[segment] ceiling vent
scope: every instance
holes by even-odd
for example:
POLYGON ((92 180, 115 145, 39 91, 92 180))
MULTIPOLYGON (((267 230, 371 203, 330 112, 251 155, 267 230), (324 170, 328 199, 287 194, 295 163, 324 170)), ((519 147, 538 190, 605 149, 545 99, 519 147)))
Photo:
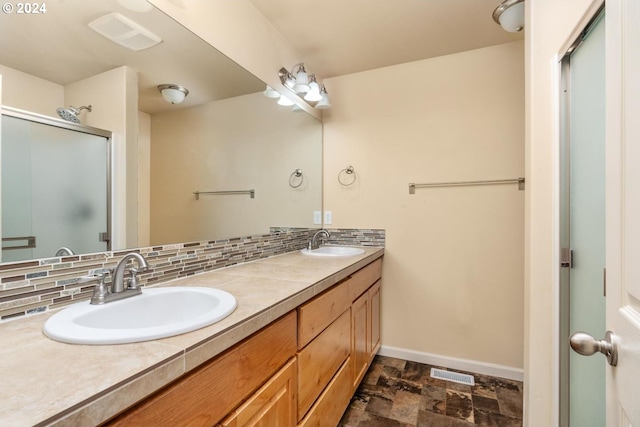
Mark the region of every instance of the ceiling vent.
POLYGON ((89 23, 89 27, 103 36, 122 46, 135 51, 146 49, 162 42, 161 38, 130 19, 118 13, 114 12, 101 17, 89 23))

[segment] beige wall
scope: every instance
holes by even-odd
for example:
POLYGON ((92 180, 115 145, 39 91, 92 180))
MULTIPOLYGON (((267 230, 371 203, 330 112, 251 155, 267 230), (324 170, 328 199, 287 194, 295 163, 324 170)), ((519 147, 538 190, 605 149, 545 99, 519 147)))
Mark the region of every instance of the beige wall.
POLYGON ((593 13, 600 1, 594 0, 576 0, 569 2, 560 2, 556 0, 538 0, 526 3, 526 119, 526 177, 528 183, 525 206, 526 253, 525 261, 525 426, 553 426, 558 424, 558 307, 559 249, 558 230, 558 191, 559 115, 558 110, 559 56, 576 36, 580 21, 593 13))
POLYGON ((3 75, 3 105, 12 107, 48 116, 58 117, 56 113, 56 109, 64 106, 64 87, 54 83, 8 67, 0 65, 0 75, 3 75))
POLYGON ((524 175, 524 81, 523 42, 515 42, 488 48, 329 79, 326 83, 332 95, 333 108, 324 115, 324 163, 324 209, 333 211, 333 226, 353 228, 380 227, 387 231, 382 304, 382 341, 384 346, 502 366, 519 370, 523 365, 523 243, 524 193, 515 185, 422 189, 410 196, 407 183, 512 178, 524 175), (338 171, 350 164, 355 167, 358 179, 352 187, 342 188, 336 180, 338 171))
POLYGON ((225 238, 268 233, 270 226, 313 227, 313 210, 320 210, 322 196, 321 185, 322 125, 306 113, 297 113, 288 108, 278 107, 274 101, 256 93, 166 113, 156 114, 151 117, 151 243, 155 244, 225 238), (204 195, 196 201, 193 191, 248 190, 255 189, 255 199, 245 195, 216 196, 204 195), (297 189, 289 188, 289 175, 297 168, 302 169, 305 177, 303 185, 297 189))
POLYGON ((113 191, 113 202, 112 211, 113 217, 112 243, 114 248, 136 247, 137 243, 137 131, 138 125, 137 92, 137 72, 129 67, 123 66, 65 86, 65 105, 73 105, 77 107, 92 104, 93 112, 82 111, 81 117, 83 124, 111 131, 114 135, 112 158, 114 162, 113 191))

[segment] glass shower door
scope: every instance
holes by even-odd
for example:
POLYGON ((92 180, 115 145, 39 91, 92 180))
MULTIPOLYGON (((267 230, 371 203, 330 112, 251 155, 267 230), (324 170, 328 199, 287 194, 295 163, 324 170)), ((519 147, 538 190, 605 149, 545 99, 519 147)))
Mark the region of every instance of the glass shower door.
POLYGON ((60 248, 68 248, 75 253, 88 253, 108 250, 107 242, 101 240, 101 233, 108 232, 108 138, 9 116, 2 115, 2 233, 3 241, 2 262, 28 259, 53 257, 60 248), (25 245, 29 237, 35 237, 35 244, 33 248, 19 249, 8 248, 25 245))
POLYGON ((588 28, 577 48, 563 62, 563 76, 567 114, 563 158, 564 199, 560 203, 565 206, 564 214, 568 221, 561 233, 564 249, 562 262, 561 285, 568 300, 568 306, 562 305, 567 323, 561 338, 565 358, 561 369, 566 372, 568 364, 568 396, 566 401, 561 400, 561 411, 565 411, 561 421, 561 426, 582 427, 600 427, 605 425, 605 365, 601 359, 585 357, 569 350, 568 339, 570 334, 581 331, 596 337, 602 337, 605 333, 605 301, 604 278, 605 256, 605 29, 604 14, 600 15, 588 28))

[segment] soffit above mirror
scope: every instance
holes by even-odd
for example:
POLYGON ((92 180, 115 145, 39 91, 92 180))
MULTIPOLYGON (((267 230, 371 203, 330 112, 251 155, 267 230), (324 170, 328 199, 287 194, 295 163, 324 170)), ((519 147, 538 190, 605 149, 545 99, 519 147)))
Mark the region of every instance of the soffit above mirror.
POLYGON ((115 0, 92 0, 88 1, 64 1, 48 2, 46 14, 32 15, 2 14, 0 20, 3 35, 0 39, 0 64, 16 69, 61 85, 66 85, 123 65, 131 67, 138 71, 139 87, 139 109, 151 115, 170 108, 182 108, 257 92, 264 89, 264 83, 220 53, 213 55, 214 48, 187 31, 180 25, 155 8, 145 13, 132 12, 119 5, 115 0), (118 12, 159 36, 163 42, 148 49, 137 51, 127 49, 109 40, 91 29, 88 23, 111 12, 118 12), (165 83, 178 84, 187 87, 191 93, 180 107, 164 102, 156 86, 165 83))

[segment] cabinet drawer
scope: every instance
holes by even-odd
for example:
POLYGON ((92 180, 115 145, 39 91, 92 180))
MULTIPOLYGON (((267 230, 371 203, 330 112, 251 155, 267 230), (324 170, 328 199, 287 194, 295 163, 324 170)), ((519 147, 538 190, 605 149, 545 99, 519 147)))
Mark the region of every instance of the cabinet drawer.
POLYGON ((298 309, 299 322, 298 333, 298 349, 302 349, 345 311, 350 307, 352 301, 349 297, 349 290, 346 282, 342 282, 302 305, 298 309))
POLYGON ((335 427, 339 422, 350 401, 351 397, 349 359, 347 359, 333 379, 306 416, 298 425, 298 427, 335 427))
POLYGON ((343 314, 305 348, 298 352, 298 420, 303 417, 343 363, 348 358, 350 351, 350 310, 347 309, 343 314))
POLYGON ((382 259, 377 259, 352 275, 348 281, 350 301, 354 301, 361 295, 379 279, 381 279, 382 259))
POLYGON ((296 359, 292 358, 286 365, 240 407, 217 426, 220 427, 253 427, 296 426, 296 377, 297 373, 296 366, 296 359))
POLYGON ((211 361, 193 371, 121 415, 107 424, 117 426, 211 426, 218 422, 283 366, 296 353, 296 312, 293 311, 225 352, 211 361))

